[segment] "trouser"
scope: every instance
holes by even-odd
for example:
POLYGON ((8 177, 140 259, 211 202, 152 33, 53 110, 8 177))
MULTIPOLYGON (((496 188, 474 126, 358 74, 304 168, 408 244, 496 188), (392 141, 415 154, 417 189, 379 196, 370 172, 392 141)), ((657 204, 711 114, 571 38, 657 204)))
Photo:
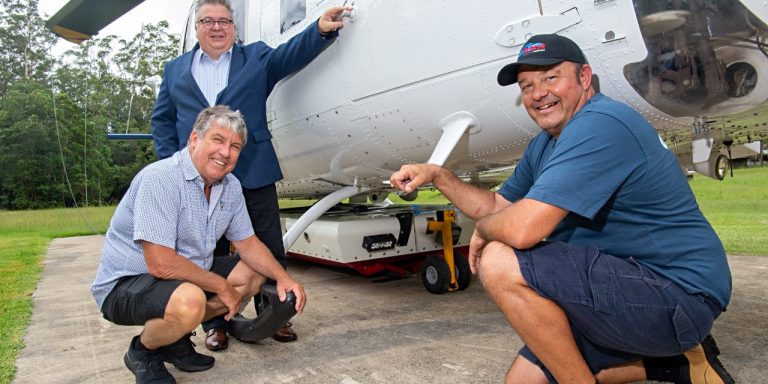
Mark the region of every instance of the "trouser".
POLYGON ((280 224, 279 208, 275 184, 271 184, 266 186, 254 189, 243 188, 243 194, 245 198, 247 208, 256 237, 265 244, 278 262, 285 268, 287 267, 287 261, 285 251, 283 245, 282 232, 280 224))

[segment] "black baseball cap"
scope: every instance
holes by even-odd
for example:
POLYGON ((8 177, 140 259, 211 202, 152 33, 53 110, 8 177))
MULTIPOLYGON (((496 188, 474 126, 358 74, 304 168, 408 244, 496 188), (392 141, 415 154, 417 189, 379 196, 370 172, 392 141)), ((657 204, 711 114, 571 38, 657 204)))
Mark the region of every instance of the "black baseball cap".
POLYGON ((556 64, 565 61, 569 61, 586 65, 587 61, 581 49, 571 40, 563 36, 555 34, 544 34, 540 35, 536 35, 527 40, 519 52, 517 62, 504 66, 498 74, 497 81, 502 87, 516 83, 519 70, 523 65, 542 66, 547 66, 556 64))

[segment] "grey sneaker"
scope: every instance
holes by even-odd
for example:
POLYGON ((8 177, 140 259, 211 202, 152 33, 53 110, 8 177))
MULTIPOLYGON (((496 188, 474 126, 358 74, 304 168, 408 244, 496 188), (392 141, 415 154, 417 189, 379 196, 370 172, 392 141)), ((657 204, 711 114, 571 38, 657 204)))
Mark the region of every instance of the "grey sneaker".
POLYGON ((176 382, 174 378, 165 367, 159 351, 155 351, 149 350, 139 343, 139 336, 135 336, 131 341, 129 348, 124 357, 124 362, 126 366, 135 376, 137 384, 175 384, 176 382))
POLYGON ((195 349, 195 345, 189 338, 195 334, 194 332, 186 335, 172 344, 162 347, 158 349, 162 357, 162 360, 170 363, 180 370, 188 372, 194 372, 203 371, 209 369, 214 365, 215 361, 214 357, 198 353, 195 349))

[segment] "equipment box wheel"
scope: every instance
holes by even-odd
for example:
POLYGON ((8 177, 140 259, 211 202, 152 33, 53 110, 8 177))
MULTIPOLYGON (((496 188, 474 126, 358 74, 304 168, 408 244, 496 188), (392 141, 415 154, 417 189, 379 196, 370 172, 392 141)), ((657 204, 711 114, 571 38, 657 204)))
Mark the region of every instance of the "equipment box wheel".
POLYGON ((464 290, 470 285, 471 277, 472 277, 470 268, 469 263, 467 259, 462 253, 454 251, 454 259, 456 279, 458 284, 458 290, 464 290))
MULTIPOLYGON (((450 271, 448 265, 443 257, 439 256, 428 256, 421 268, 421 277, 423 285, 430 293, 437 294, 441 294, 449 291, 450 283, 450 271)), ((454 254, 455 273, 458 286, 458 290, 464 290, 469 286, 471 279, 471 273, 467 259, 463 254, 456 252, 454 254)))
POLYGON ((450 280, 450 273, 448 265, 442 257, 438 256, 430 256, 426 258, 421 270, 421 277, 423 285, 430 293, 437 294, 441 294, 448 291, 450 280))

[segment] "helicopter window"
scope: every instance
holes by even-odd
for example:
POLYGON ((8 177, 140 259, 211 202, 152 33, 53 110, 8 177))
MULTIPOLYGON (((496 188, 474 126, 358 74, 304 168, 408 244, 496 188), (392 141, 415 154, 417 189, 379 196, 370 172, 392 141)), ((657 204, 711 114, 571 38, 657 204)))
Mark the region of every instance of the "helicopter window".
POLYGON ((281 33, 283 33, 306 18, 306 0, 281 0, 281 33))

